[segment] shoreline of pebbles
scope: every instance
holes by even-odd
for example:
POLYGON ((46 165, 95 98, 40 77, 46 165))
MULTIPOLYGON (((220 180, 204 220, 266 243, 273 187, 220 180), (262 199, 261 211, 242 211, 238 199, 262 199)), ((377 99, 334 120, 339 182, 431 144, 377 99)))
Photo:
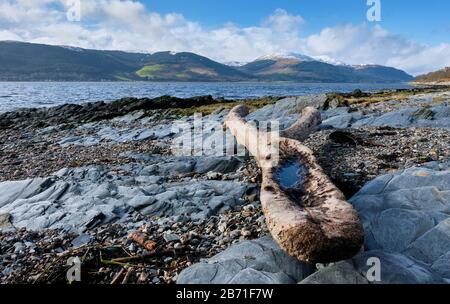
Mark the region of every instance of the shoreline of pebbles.
MULTIPOLYGON (((83 183, 70 190, 64 190, 59 197, 47 196, 50 201, 41 202, 45 191, 39 189, 25 197, 13 192, 0 194, 0 283, 66 283, 67 259, 77 256, 82 260, 82 284, 171 284, 176 282, 179 273, 184 269, 213 256, 240 242, 258 239, 268 234, 259 200, 260 173, 254 161, 247 157, 239 158, 240 165, 227 168, 227 161, 210 159, 176 158, 169 149, 174 136, 168 129, 175 119, 190 121, 166 105, 159 110, 148 100, 128 99, 109 104, 68 105, 46 110, 21 110, 21 112, 1 114, 0 135, 0 188, 7 183, 21 183, 27 179, 47 178, 61 173, 60 181, 72 185, 76 182, 60 172, 77 172, 81 181, 89 182, 86 172, 129 168, 111 178, 106 175, 99 179, 98 191, 86 191, 83 183), (81 229, 64 227, 64 221, 70 224, 69 200, 88 200, 87 208, 100 208, 97 224, 81 229), (235 183, 253 190, 231 199, 218 189, 226 182, 235 183), (40 229, 33 231, 13 226, 20 220, 24 223, 29 220, 48 228, 61 221, 62 229, 40 229), (185 210, 203 210, 196 220, 169 210, 181 202, 185 210), (36 206, 33 210, 2 212, 12 203, 20 205, 21 198, 36 206), (95 204, 120 201, 118 209, 95 204), (50 220, 54 211, 53 207, 64 215, 54 222, 50 220), (141 201, 120 202, 135 195, 138 190, 141 201), (72 115, 69 123, 63 123, 64 115, 72 115), (70 197, 80 192, 80 197, 70 197), (202 182, 204 188, 196 188, 202 182)), ((401 100, 370 102, 371 98, 378 100, 380 95, 343 94, 336 103, 336 96, 319 96, 293 97, 269 102, 251 114, 257 120, 276 118, 292 123, 301 109, 308 105, 320 107, 327 105, 323 112, 326 119, 337 126, 324 125, 304 142, 313 150, 325 172, 349 198, 376 177, 434 161, 445 162, 450 160, 450 129, 431 126, 436 120, 432 109, 404 113, 398 104, 405 103, 405 107, 425 107, 428 100, 437 109, 448 109, 449 93, 442 89, 430 92, 413 91, 410 97, 404 97, 405 92, 392 92, 393 96, 403 94, 401 100), (390 125, 393 120, 383 118, 387 125, 370 125, 390 111, 400 111, 398 115, 412 115, 403 127, 390 125), (427 127, 414 125, 416 122, 431 125, 427 127)), ((207 125, 220 125, 229 110, 221 106, 232 104, 206 97, 182 100, 165 97, 154 104, 159 105, 169 102, 173 108, 192 111, 197 107, 208 107, 207 125)), ((382 93, 384 99, 390 93, 382 93)))

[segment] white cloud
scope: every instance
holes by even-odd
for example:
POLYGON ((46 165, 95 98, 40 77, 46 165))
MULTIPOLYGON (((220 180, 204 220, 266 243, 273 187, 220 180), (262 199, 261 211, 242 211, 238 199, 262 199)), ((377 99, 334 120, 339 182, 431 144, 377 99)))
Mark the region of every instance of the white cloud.
POLYGON ((405 39, 389 32, 381 27, 366 24, 358 25, 342 25, 324 29, 319 33, 302 38, 301 31, 304 20, 301 16, 293 15, 279 8, 258 25, 243 28, 233 24, 226 24, 213 29, 205 29, 200 23, 188 20, 183 15, 174 13, 164 15, 148 11, 141 2, 129 0, 81 0, 81 22, 69 22, 66 17, 67 1, 63 0, 0 0, 0 40, 18 40, 51 44, 72 45, 86 48, 109 49, 117 49, 131 51, 148 51, 153 52, 162 50, 189 51, 201 54, 220 61, 248 61, 267 54, 281 52, 297 52, 309 55, 326 57, 353 64, 372 63, 394 66, 415 74, 431 71, 450 64, 450 44, 429 46, 405 39))
POLYGON ((415 75, 438 69, 450 65, 450 44, 443 44, 434 47, 408 40, 397 35, 391 33, 379 26, 370 26, 366 24, 356 26, 352 25, 345 25, 324 29, 318 34, 312 35, 306 38, 306 44, 305 49, 312 55, 324 55, 332 57, 338 60, 352 64, 373 63, 397 67, 405 70, 415 75))

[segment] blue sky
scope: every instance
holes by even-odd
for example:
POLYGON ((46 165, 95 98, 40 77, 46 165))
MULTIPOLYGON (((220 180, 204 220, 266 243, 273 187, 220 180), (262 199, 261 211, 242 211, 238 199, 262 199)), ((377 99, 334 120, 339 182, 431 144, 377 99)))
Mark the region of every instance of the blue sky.
POLYGON ((187 51, 199 54, 220 62, 249 62, 259 57, 275 53, 299 53, 336 63, 357 64, 377 64, 396 67, 415 75, 450 66, 450 0, 381 0, 381 22, 369 22, 366 17, 368 8, 366 0, 238 0, 47 0, 0 0, 0 40, 14 40, 57 45, 66 45, 87 48, 147 52, 168 51, 187 51), (76 10, 78 19, 69 18, 68 13, 76 10), (72 4, 80 2, 79 8, 72 4))
MULTIPOLYGON (((303 27, 303 33, 307 35, 319 31, 323 28, 345 23, 351 23, 356 24, 366 22, 366 14, 368 7, 365 0, 250 0, 207 1, 203 0, 144 0, 147 9, 163 13, 179 12, 189 19, 199 21, 206 26, 215 27, 227 22, 232 22, 242 26, 250 26, 259 23, 276 9, 281 8, 286 10, 290 13, 302 16, 306 21, 303 27)), ((446 0, 382 0, 382 20, 380 24, 392 32, 411 39, 419 40, 425 43, 431 43, 450 42, 450 1, 446 0)))

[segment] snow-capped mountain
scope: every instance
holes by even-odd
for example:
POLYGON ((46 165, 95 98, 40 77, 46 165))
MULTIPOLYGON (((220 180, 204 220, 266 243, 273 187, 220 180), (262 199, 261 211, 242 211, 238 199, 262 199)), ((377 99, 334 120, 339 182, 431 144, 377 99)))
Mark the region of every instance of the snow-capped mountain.
POLYGON ((248 62, 234 61, 230 61, 228 62, 222 62, 222 64, 224 64, 228 66, 235 67, 240 67, 245 65, 249 63, 248 62))
POLYGON ((280 81, 319 82, 402 82, 412 80, 413 77, 402 71, 393 68, 374 65, 361 65, 353 66, 334 59, 328 56, 310 56, 302 54, 292 53, 276 53, 269 55, 263 56, 239 68, 242 72, 259 77, 265 80, 280 81))
POLYGON ((275 60, 279 60, 286 59, 297 60, 301 62, 308 62, 317 61, 326 63, 334 65, 348 66, 349 65, 341 61, 335 59, 327 55, 313 56, 306 55, 298 53, 275 53, 273 54, 267 55, 259 57, 254 61, 275 60))
POLYGON ((255 61, 274 60, 279 60, 286 59, 297 60, 303 62, 315 61, 315 59, 309 56, 297 53, 275 53, 268 55, 262 56, 256 59, 255 61))
POLYGON ((349 66, 349 65, 341 61, 337 60, 334 58, 330 57, 327 55, 323 55, 319 56, 313 56, 313 58, 317 61, 323 62, 329 64, 339 66, 349 66))
POLYGON ((313 57, 300 54, 288 53, 279 53, 261 57, 254 61, 246 64, 234 62, 231 66, 222 64, 199 55, 187 52, 170 52, 142 53, 115 51, 81 49, 76 47, 47 45, 17 42, 0 42, 0 80, 7 81, 107 81, 122 80, 173 81, 285 81, 302 82, 340 82, 344 83, 355 82, 392 82, 411 81, 413 77, 400 70, 388 67, 370 65, 348 66, 327 57, 313 57))

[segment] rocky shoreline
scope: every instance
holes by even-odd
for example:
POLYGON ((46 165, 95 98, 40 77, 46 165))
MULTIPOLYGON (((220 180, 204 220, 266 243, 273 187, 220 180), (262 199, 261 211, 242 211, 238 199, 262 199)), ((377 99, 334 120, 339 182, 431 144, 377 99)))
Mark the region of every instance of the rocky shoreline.
MULTIPOLYGON (((236 101, 216 100, 209 96, 186 99, 163 97, 156 99, 124 99, 111 103, 94 103, 82 105, 68 105, 47 109, 25 109, 0 115, 0 283, 65 283, 68 258, 78 256, 82 261, 82 283, 137 283, 141 284, 180 283, 366 283, 364 258, 372 254, 386 262, 386 283, 441 283, 450 281, 450 196, 450 124, 450 91, 446 86, 374 93, 330 94, 313 96, 278 98, 244 101, 253 110, 249 118, 259 122, 279 119, 283 127, 290 127, 305 106, 320 108, 323 120, 320 130, 305 140, 305 145, 312 149, 325 172, 353 203, 364 223, 366 231, 366 251, 352 261, 329 265, 307 265, 294 261, 278 248, 268 236, 259 200, 260 173, 254 161, 246 156, 178 156, 171 149, 178 136, 172 129, 174 122, 193 123, 191 114, 201 112, 206 130, 217 129, 236 101)), ((214 140, 214 133, 204 132, 201 139, 205 146, 214 140)))

